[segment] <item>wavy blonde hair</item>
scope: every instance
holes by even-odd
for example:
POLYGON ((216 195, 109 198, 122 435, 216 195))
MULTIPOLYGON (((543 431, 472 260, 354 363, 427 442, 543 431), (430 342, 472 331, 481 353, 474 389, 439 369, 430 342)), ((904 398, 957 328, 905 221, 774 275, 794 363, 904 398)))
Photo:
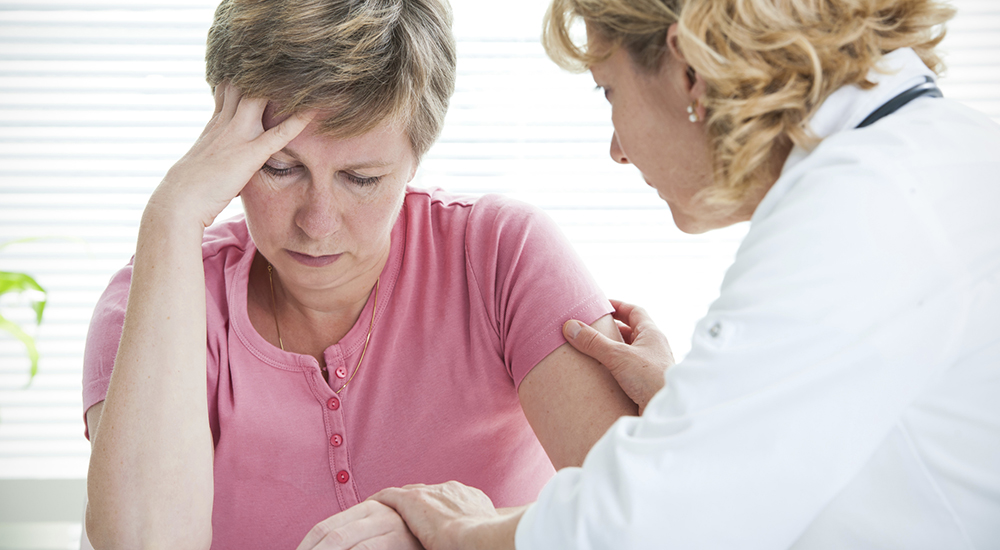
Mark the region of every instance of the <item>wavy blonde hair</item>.
POLYGON ((454 86, 456 67, 455 41, 451 30, 452 14, 448 0, 222 0, 208 35, 206 54, 206 79, 213 88, 227 79, 247 96, 265 98, 280 104, 282 114, 315 109, 329 111, 332 115, 320 122, 320 133, 345 138, 362 134, 387 121, 404 124, 417 159, 429 149, 440 132, 454 86))
POLYGON ((808 132, 807 121, 828 96, 844 85, 857 85, 866 89, 875 85, 865 78, 883 55, 899 48, 911 47, 929 68, 939 73, 944 67, 934 49, 945 35, 943 24, 954 15, 954 9, 936 0, 553 0, 546 15, 542 41, 549 56, 563 68, 580 71, 609 56, 615 47, 624 47, 642 71, 656 72, 667 50, 667 28, 678 23, 678 47, 691 67, 705 80, 708 89, 703 99, 715 184, 705 191, 710 202, 735 207, 753 187, 766 181, 775 147, 788 141, 807 148, 815 146, 818 139, 808 132), (600 42, 613 48, 576 45, 570 31, 581 18, 600 42))

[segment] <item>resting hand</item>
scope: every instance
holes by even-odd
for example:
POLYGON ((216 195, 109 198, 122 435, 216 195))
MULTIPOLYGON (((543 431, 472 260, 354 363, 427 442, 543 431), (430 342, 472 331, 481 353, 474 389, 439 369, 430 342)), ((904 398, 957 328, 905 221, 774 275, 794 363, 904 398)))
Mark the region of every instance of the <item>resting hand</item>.
POLYGON ((226 83, 221 83, 215 89, 215 112, 201 135, 192 147, 168 172, 151 197, 147 210, 181 216, 200 223, 206 228, 242 189, 272 154, 283 148, 305 128, 311 119, 312 113, 301 113, 294 115, 265 131, 262 119, 267 100, 241 97, 240 91, 226 83))
POLYGON ((487 550, 514 549, 514 534, 523 509, 512 510, 501 513, 495 509, 490 499, 480 490, 463 485, 454 480, 440 485, 411 485, 400 488, 385 489, 369 497, 395 509, 427 550, 464 550, 468 549, 487 550))
POLYGON ((615 310, 613 314, 625 344, 608 338, 584 323, 574 320, 567 321, 563 327, 564 336, 573 347, 605 365, 626 393, 638 406, 641 415, 652 396, 664 386, 664 371, 675 363, 666 337, 657 327, 643 308, 612 299, 615 310))
POLYGON ((422 550, 421 545, 411 533, 401 518, 393 509, 374 500, 368 500, 331 517, 312 528, 297 548, 297 550, 346 550, 351 549, 362 550, 422 550))

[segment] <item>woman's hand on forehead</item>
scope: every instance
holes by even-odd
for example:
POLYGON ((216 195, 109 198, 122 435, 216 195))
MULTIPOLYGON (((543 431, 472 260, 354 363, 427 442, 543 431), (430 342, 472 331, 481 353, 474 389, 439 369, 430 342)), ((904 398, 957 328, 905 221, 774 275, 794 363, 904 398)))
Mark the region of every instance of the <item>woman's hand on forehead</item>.
POLYGON ((224 82, 217 85, 215 92, 215 112, 199 138, 188 152, 172 166, 150 199, 149 207, 155 212, 168 213, 175 222, 178 215, 186 216, 181 221, 199 222, 206 228, 215 218, 244 187, 271 155, 281 150, 309 124, 314 113, 304 112, 265 121, 267 109, 271 104, 265 99, 243 97, 238 89, 224 82))
POLYGON ((263 113, 262 120, 263 129, 267 131, 291 117, 291 114, 277 114, 281 109, 281 105, 275 102, 268 100, 263 113))

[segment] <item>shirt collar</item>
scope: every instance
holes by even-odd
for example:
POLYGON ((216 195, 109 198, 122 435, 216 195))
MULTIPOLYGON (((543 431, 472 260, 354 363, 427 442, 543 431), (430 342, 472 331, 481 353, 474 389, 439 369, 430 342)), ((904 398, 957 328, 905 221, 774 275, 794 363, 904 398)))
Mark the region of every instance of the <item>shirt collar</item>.
POLYGON ((926 76, 934 80, 935 74, 926 67, 914 51, 909 48, 901 48, 887 54, 882 58, 876 68, 871 69, 867 76, 868 81, 875 83, 875 87, 865 90, 856 85, 844 86, 832 93, 817 110, 808 125, 813 134, 823 139, 841 131, 852 129, 862 122, 866 117, 892 98, 913 86, 924 82, 926 76))
MULTIPOLYGON (((897 95, 910 88, 925 81, 925 76, 936 80, 936 74, 928 68, 911 48, 900 48, 883 56, 877 66, 869 71, 867 80, 877 85, 866 90, 856 85, 844 86, 832 93, 818 108, 808 123, 811 133, 822 140, 835 134, 853 129, 870 114, 897 95)), ((755 211, 752 219, 757 219, 765 214, 787 190, 791 180, 782 177, 813 151, 796 145, 792 150, 782 169, 782 176, 768 192, 755 211)))

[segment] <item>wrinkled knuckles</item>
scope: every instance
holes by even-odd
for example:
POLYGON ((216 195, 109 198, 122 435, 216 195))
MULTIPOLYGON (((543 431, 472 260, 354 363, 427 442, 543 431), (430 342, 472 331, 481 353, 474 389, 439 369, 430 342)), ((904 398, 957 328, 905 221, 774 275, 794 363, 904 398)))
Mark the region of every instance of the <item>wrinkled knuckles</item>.
POLYGON ((324 522, 322 522, 317 524, 309 531, 308 535, 312 537, 316 538, 320 540, 325 540, 334 530, 324 522))
POLYGON ((324 545, 335 548, 347 547, 351 539, 340 530, 331 530, 320 540, 324 545))
POLYGON ((615 342, 608 349, 604 355, 602 362, 609 371, 615 376, 623 371, 627 371, 630 364, 634 364, 637 361, 643 360, 634 349, 627 344, 622 344, 615 342))

